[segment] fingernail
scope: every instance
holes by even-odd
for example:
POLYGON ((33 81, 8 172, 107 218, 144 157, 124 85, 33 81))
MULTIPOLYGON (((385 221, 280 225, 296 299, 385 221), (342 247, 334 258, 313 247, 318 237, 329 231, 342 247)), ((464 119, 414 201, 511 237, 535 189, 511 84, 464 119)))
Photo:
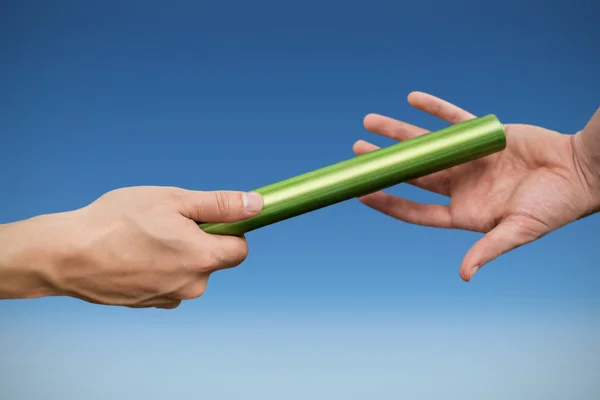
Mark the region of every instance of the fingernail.
POLYGON ((481 266, 477 265, 475 266, 471 269, 470 278, 471 280, 473 277, 480 267, 481 266))
POLYGON ((260 194, 253 192, 248 193, 243 193, 243 201, 245 212, 253 214, 259 212, 263 207, 263 199, 260 194))

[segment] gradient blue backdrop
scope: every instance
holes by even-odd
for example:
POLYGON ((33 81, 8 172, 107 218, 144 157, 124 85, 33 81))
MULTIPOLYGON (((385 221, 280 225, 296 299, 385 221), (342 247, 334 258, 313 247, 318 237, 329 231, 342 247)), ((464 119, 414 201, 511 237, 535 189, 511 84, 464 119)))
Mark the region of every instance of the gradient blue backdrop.
MULTIPOLYGON (((172 185, 201 190, 226 189, 248 190, 353 156, 350 145, 363 137, 383 146, 392 143, 365 131, 361 119, 369 112, 382 113, 436 130, 445 124, 406 105, 407 93, 419 89, 445 98, 477 114, 495 113, 505 122, 530 123, 569 133, 578 131, 597 108, 600 90, 597 8, 593 1, 517 1, 489 2, 435 1, 303 2, 20 1, 0 1, 0 223, 81 207, 108 190, 128 185, 172 185)), ((458 279, 459 262, 479 234, 412 226, 387 218, 353 200, 249 234, 250 256, 241 267, 212 275, 205 295, 172 311, 119 309, 64 298, 0 302, 0 397, 4 399, 249 399, 362 398, 385 399, 600 399, 600 328, 599 215, 582 220, 492 262, 469 285, 458 279)), ((405 185, 391 191, 424 202, 445 200, 405 185)))

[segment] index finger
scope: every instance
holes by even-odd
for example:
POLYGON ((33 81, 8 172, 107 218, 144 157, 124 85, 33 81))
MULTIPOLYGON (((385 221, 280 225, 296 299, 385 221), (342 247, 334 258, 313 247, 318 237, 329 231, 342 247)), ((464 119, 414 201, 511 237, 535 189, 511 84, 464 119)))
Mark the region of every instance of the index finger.
POLYGON ((445 100, 427 93, 421 92, 411 92, 408 97, 408 102, 414 107, 452 124, 457 124, 477 117, 476 116, 461 108, 445 100))
POLYGON ((203 253, 208 252, 210 255, 209 259, 212 261, 208 267, 211 271, 226 269, 235 267, 242 263, 247 258, 248 252, 248 244, 244 237, 224 236, 204 234, 201 239, 203 242, 199 250, 203 253))
POLYGON ((423 128, 398 120, 385 116, 373 113, 370 113, 364 119, 364 126, 368 131, 399 141, 403 141, 428 133, 429 131, 423 128))

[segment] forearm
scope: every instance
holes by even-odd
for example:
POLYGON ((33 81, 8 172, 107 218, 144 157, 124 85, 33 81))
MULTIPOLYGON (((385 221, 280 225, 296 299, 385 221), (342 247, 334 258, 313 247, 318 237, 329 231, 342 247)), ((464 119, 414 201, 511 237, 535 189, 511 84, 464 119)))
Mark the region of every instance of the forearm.
POLYGON ((59 244, 62 235, 59 229, 62 214, 57 214, 37 217, 26 220, 8 224, 0 225, 0 299, 37 298, 56 294, 51 281, 55 270, 64 251, 59 244))
MULTIPOLYGON (((583 179, 590 189, 600 208, 600 108, 598 108, 595 113, 585 126, 583 130, 574 135, 573 140, 574 154, 583 179)), ((599 209, 594 210, 599 212, 599 209)))

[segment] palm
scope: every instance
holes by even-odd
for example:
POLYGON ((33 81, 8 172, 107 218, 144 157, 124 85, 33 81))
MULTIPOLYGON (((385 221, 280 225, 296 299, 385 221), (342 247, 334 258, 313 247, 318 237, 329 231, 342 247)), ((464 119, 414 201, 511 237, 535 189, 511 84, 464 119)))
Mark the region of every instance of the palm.
MULTIPOLYGON (((508 146, 504 151, 409 182, 421 188, 450 197, 450 205, 422 204, 380 192, 363 197, 361 201, 372 208, 409 223, 445 228, 454 228, 487 233, 467 254, 461 268, 461 276, 468 281, 476 269, 500 255, 523 244, 530 242, 580 217, 585 211, 578 200, 584 196, 585 187, 577 175, 571 144, 571 136, 528 125, 505 125, 508 146)), ((471 114, 441 99, 422 93, 414 93, 409 96, 409 102, 416 107, 453 124, 474 118, 471 114)), ((426 133, 425 129, 378 115, 370 115, 365 118, 365 127, 372 132, 399 140, 405 140, 426 133)), ((376 149, 374 145, 360 140, 353 146, 357 155, 376 149)))
POLYGON ((451 199, 449 210, 452 222, 452 227, 481 232, 489 232, 502 221, 513 220, 518 222, 522 228, 521 234, 526 234, 534 239, 570 221, 571 215, 565 215, 565 206, 575 199, 568 197, 564 190, 574 182, 576 177, 571 176, 573 159, 569 150, 569 137, 534 126, 524 125, 507 125, 507 150, 476 162, 457 166, 449 171, 448 195, 451 199))

